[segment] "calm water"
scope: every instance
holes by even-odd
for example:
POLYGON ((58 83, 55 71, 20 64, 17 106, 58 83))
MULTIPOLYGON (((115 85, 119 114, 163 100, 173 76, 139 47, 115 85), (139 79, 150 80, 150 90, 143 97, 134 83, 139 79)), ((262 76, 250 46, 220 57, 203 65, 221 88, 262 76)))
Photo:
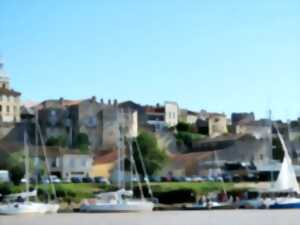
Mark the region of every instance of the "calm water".
POLYGON ((276 211, 261 210, 261 211, 234 210, 232 211, 196 211, 188 212, 181 211, 163 212, 159 212, 136 214, 74 214, 42 215, 20 216, 14 217, 0 216, 0 225, 60 225, 203 225, 280 225, 300 225, 300 210, 276 211))

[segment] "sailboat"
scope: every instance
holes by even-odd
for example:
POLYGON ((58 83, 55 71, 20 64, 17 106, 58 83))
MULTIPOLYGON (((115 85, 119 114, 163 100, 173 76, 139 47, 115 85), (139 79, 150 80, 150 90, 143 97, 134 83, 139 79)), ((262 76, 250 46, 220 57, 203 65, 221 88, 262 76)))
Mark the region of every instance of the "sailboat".
MULTIPOLYGON (((198 210, 217 209, 230 209, 234 208, 233 205, 233 200, 232 198, 228 198, 228 195, 226 190, 225 185, 223 178, 222 178, 221 182, 222 186, 222 191, 223 197, 224 197, 222 201, 216 200, 216 198, 212 199, 208 199, 206 198, 200 203, 194 204, 190 207, 185 207, 186 210, 198 210)), ((217 153, 218 152, 214 151, 214 162, 217 168, 221 170, 218 158, 217 153)))
POLYGON ((30 191, 29 188, 29 150, 27 142, 27 134, 25 130, 24 132, 24 144, 25 166, 25 179, 26 191, 27 192, 10 195, 5 197, 7 203, 1 204, 0 207, 0 215, 11 215, 34 214, 38 214, 55 213, 59 210, 59 205, 55 203, 45 203, 33 201, 30 200, 30 198, 37 197, 37 192, 36 190, 30 191))
POLYGON ((279 175, 275 183, 270 187, 270 192, 279 193, 285 193, 290 195, 286 197, 277 198, 273 200, 267 200, 266 203, 267 207, 271 209, 281 209, 296 208, 300 208, 300 198, 292 196, 300 195, 300 190, 295 171, 293 167, 292 161, 290 156, 288 150, 287 146, 277 126, 275 126, 282 148, 284 152, 284 156, 279 175))
MULTIPOLYGON (((116 212, 136 212, 153 211, 154 207, 154 203, 150 201, 146 200, 143 194, 143 189, 140 180, 138 180, 138 183, 141 194, 141 199, 133 199, 133 184, 132 177, 138 177, 137 172, 136 164, 133 155, 133 151, 132 144, 134 140, 130 138, 127 138, 128 145, 129 149, 130 169, 131 184, 131 190, 126 190, 125 185, 125 147, 124 135, 123 137, 120 127, 120 142, 118 146, 118 184, 119 190, 114 192, 101 193, 95 196, 95 199, 89 200, 85 200, 81 206, 80 209, 81 212, 95 213, 116 212)), ((137 150, 139 154, 139 157, 143 166, 144 173, 146 174, 144 163, 143 163, 140 149, 137 146, 137 150)), ((149 190, 149 194, 153 197, 150 187, 149 180, 145 179, 147 183, 149 190)), ((138 146, 137 140, 135 145, 138 146)))

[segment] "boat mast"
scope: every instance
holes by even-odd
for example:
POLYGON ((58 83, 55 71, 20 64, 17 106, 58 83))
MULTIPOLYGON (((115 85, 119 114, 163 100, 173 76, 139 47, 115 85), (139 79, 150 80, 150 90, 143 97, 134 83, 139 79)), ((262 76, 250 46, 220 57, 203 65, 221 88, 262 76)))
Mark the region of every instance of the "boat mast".
MULTIPOLYGON (((268 112, 269 116, 268 114, 269 122, 270 134, 269 143, 271 154, 270 153, 271 157, 272 162, 274 158, 273 151, 273 130, 272 115, 272 111, 271 108, 268 112)), ((271 180, 271 186, 274 186, 275 182, 274 175, 274 167, 273 169, 271 165, 271 175, 270 173, 271 177, 270 176, 271 180)))
MULTIPOLYGON (((27 143, 27 135, 26 128, 25 126, 24 133, 24 148, 25 164, 25 175, 26 183, 25 181, 26 187, 26 193, 29 193, 29 151, 27 143)), ((26 199, 27 202, 29 200, 27 196, 26 199)))

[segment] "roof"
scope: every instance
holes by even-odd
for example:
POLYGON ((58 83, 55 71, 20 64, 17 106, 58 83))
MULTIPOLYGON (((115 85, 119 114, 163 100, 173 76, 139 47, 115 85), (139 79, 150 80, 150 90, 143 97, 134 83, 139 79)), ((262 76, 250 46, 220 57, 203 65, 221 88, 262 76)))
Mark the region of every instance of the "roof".
POLYGON ((223 113, 208 113, 209 117, 225 117, 227 116, 223 113))
POLYGON ((117 161, 118 159, 118 151, 116 150, 112 150, 108 151, 101 151, 98 153, 96 155, 94 159, 94 164, 104 164, 113 163, 117 161))
POLYGON ((197 116, 199 115, 199 113, 192 111, 189 110, 187 111, 188 115, 192 115, 197 116))
POLYGON ((0 94, 2 95, 11 96, 18 97, 22 94, 19 92, 17 92, 12 89, 0 88, 0 94))
POLYGON ((164 107, 158 107, 146 106, 145 108, 145 112, 148 113, 165 113, 165 111, 164 107))
POLYGON ((36 106, 37 109, 41 109, 45 107, 44 106, 45 104, 47 108, 50 107, 51 107, 56 104, 61 104, 62 107, 73 106, 73 105, 77 105, 82 101, 80 100, 72 100, 56 99, 48 99, 50 100, 46 100, 42 102, 36 106))

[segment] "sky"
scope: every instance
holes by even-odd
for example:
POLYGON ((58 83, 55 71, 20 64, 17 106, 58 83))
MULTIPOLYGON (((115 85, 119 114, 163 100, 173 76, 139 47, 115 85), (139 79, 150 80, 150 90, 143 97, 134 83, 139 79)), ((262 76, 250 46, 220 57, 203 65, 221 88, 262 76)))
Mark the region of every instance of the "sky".
POLYGON ((274 119, 294 119, 300 116, 300 25, 300 1, 254 0, 249 1, 231 0, 213 0, 209 1, 199 0, 153 0, 149 1, 119 0, 110 1, 92 0, 0 0, 0 54, 5 63, 5 70, 10 76, 13 88, 21 92, 23 101, 31 100, 38 101, 63 97, 67 99, 80 99, 94 97, 106 99, 131 100, 144 104, 162 103, 166 100, 177 101, 181 107, 197 111, 204 109, 213 112, 226 112, 229 116, 231 112, 255 112, 258 118, 267 116, 267 110, 272 109, 274 119))

